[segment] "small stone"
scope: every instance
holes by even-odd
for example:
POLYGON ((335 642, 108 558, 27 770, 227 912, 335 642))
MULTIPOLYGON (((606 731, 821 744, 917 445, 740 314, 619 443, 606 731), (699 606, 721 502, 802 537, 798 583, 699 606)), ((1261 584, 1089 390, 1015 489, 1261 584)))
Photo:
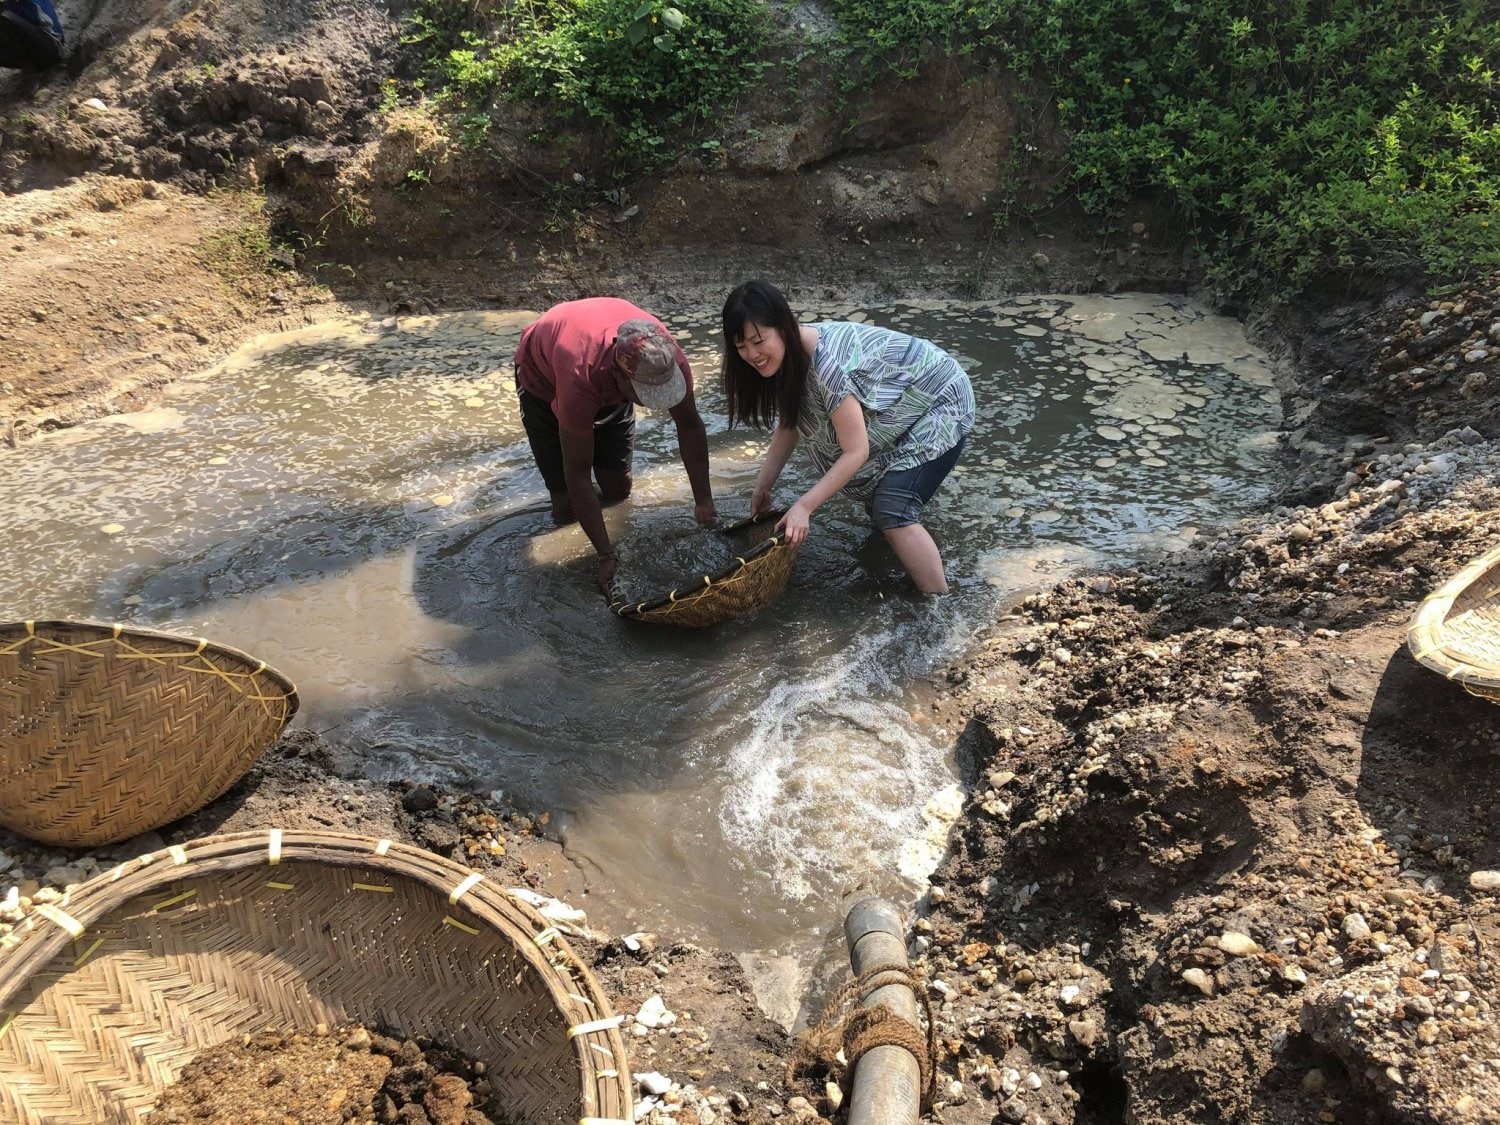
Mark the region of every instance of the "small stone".
POLYGON ((1343 934, 1352 941, 1365 940, 1371 936, 1371 929, 1362 914, 1355 912, 1345 916, 1342 926, 1343 934))
POLYGON ((1310 1094, 1318 1094, 1326 1088, 1327 1080, 1325 1072, 1317 1067, 1306 1072, 1301 1083, 1303 1091, 1310 1094))
POLYGON ((1233 956, 1247 956, 1262 953, 1262 948, 1255 941, 1246 935, 1231 931, 1227 931, 1220 936, 1219 947, 1222 951, 1233 956))
POLYGON ((1200 991, 1206 997, 1214 996, 1215 986, 1213 979, 1200 968, 1193 967, 1182 971, 1181 978, 1184 982, 1200 991))
POLYGON ((667 1008, 660 995, 652 995, 642 1006, 635 1016, 635 1023, 639 1026, 649 1029, 664 1028, 676 1023, 677 1016, 667 1008))
POLYGON ((1097 1043, 1099 1036, 1099 1029, 1097 1024, 1089 1020, 1073 1020, 1068 1022, 1067 1026, 1070 1033, 1080 1046, 1086 1049, 1090 1049, 1097 1043))
POLYGON ((346 1049, 359 1051, 370 1050, 372 1040, 370 1032, 365 1027, 358 1027, 343 1040, 343 1045, 346 1049))
POLYGON ((672 1086, 672 1081, 661 1073, 654 1072, 635 1073, 634 1078, 646 1094, 656 1096, 664 1095, 672 1086))
POLYGON ((409 813, 418 813, 430 811, 438 806, 438 798, 436 794, 429 786, 419 785, 413 788, 403 796, 402 801, 403 808, 409 813))
POLYGON ((838 1112, 843 1102, 843 1091, 837 1083, 829 1081, 825 1083, 825 1097, 830 1108, 830 1112, 838 1112))
POLYGON ((1471 889, 1483 891, 1493 891, 1500 890, 1500 871, 1490 870, 1478 870, 1471 873, 1469 877, 1469 884, 1471 889))

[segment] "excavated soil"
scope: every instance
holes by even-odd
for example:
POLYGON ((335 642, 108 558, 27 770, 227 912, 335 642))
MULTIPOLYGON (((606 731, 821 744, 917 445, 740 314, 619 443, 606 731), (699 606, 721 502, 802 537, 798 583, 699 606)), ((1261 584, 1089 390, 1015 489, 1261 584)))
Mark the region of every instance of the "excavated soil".
MULTIPOLYGON (((944 674, 943 721, 956 730, 968 795, 946 859, 913 913, 912 945, 936 1013, 940 1047, 931 1117, 950 1122, 1479 1122, 1500 1119, 1500 1050, 1494 956, 1500 916, 1486 873, 1500 867, 1493 795, 1500 780, 1500 709, 1417 665, 1403 644, 1416 605, 1451 573, 1500 541, 1500 279, 1476 279, 1432 293, 1420 278, 1371 277, 1250 318, 1252 332, 1280 361, 1290 428, 1281 505, 1168 557, 1027 592, 944 674)), ((744 275, 765 274, 796 294, 858 299, 1191 286, 1193 270, 1167 215, 1145 202, 1103 235, 1068 225, 993 233, 982 208, 1002 171, 975 163, 1015 128, 999 88, 942 78, 870 95, 856 130, 815 120, 808 106, 747 106, 718 167, 682 166, 638 189, 632 217, 595 195, 558 216, 534 185, 575 165, 591 176, 586 154, 518 148, 504 175, 480 176, 417 119, 377 112, 382 79, 406 66, 386 11, 361 3, 126 5, 62 6, 79 46, 70 72, 0 87, 1 276, 0 472, 36 432, 148 404, 156 387, 210 362, 246 336, 354 311, 383 316, 447 308, 532 307, 592 292, 616 292, 663 311, 712 303, 744 275), (416 157, 434 174, 421 192, 401 186, 416 157), (266 245, 263 198, 279 231, 301 237, 266 245)), ((500 882, 587 909, 580 878, 548 835, 546 810, 504 808, 481 796, 339 776, 316 734, 289 733, 232 792, 192 817, 114 849, 59 851, 0 834, 0 939, 25 941, 35 907, 124 857, 221 830, 325 828, 403 840, 463 861, 500 882)), ((794 1041, 759 1011, 737 961, 662 934, 598 935, 575 921, 572 938, 625 1018, 644 1119, 699 1124, 838 1116, 838 1094, 785 1081, 794 1041)), ((164 1103, 181 1120, 243 1121, 250 1103, 220 1109, 225 1074, 302 1091, 352 1120, 439 1120, 422 1093, 379 1118, 382 1053, 303 1029, 202 1056, 164 1103)), ((473 1072, 445 1063, 473 1097, 473 1072)), ((319 1119, 292 1107, 279 1120, 319 1119)))

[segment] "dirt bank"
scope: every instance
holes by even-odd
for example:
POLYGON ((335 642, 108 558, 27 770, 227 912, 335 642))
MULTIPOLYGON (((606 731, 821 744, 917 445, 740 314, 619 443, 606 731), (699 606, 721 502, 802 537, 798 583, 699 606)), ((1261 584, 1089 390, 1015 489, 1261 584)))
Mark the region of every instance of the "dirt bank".
MULTIPOLYGON (((1416 666, 1401 646, 1415 604, 1447 574, 1500 539, 1498 283, 1491 278, 1439 296, 1383 286, 1257 317, 1253 329, 1282 356, 1290 428, 1284 505, 1133 572, 1083 577, 1021 600, 950 670, 945 719, 956 730, 970 796, 913 930, 942 1033, 935 1117, 951 1122, 1486 1121, 1500 1116, 1500 1047, 1494 1031, 1496 899, 1469 886, 1470 872, 1500 867, 1491 795, 1500 776, 1500 711, 1416 666)), ((997 88, 886 89, 853 109, 865 131, 810 126, 807 107, 748 106, 722 166, 684 168, 638 191, 633 216, 596 193, 557 206, 534 182, 565 171, 566 153, 519 151, 503 184, 484 179, 417 118, 378 112, 380 83, 403 64, 388 16, 364 3, 229 4, 129 5, 105 1, 80 28, 76 72, 3 93, 0 330, 9 363, 0 384, 1 466, 37 431, 148 403, 153 389, 261 330, 290 328, 346 309, 383 316, 448 308, 531 306, 592 292, 617 292, 663 310, 712 303, 746 274, 770 275, 796 293, 859 298, 1190 286, 1192 262, 1148 205, 1098 238, 1067 226, 993 234, 983 207, 1002 170, 982 159, 1011 129, 997 88), (418 154, 433 176, 415 192, 404 175, 418 154), (206 192, 232 166, 247 191, 206 192), (271 225, 301 240, 268 242, 271 225)), ((333 828, 412 842, 587 910, 578 878, 547 835, 546 813, 340 775, 316 737, 295 733, 220 802, 154 836, 94 856, 54 851, 0 833, 0 884, 24 896, 0 908, 0 934, 17 937, 28 908, 124 856, 223 829, 333 828)), ((673 1026, 632 1030, 633 1069, 665 1073, 678 1086, 650 1110, 660 1120, 831 1116, 821 1088, 800 1091, 782 1080, 791 1040, 757 1010, 735 960, 659 935, 579 938, 619 1010, 633 1015, 654 994, 680 1017, 673 1026)))

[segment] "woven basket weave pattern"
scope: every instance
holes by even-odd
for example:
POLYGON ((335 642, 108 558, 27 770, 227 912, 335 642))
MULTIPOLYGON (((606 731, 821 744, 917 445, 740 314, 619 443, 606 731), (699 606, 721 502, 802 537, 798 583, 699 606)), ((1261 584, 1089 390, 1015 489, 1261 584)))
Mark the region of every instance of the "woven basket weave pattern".
POLYGON ((1421 664, 1462 685, 1468 692, 1500 704, 1500 547, 1496 547, 1469 564, 1425 599, 1408 632, 1408 648, 1421 664))
POLYGON ((708 627, 758 611, 779 596, 788 581, 798 552, 797 548, 770 534, 780 516, 780 512, 767 514, 723 528, 722 533, 738 541, 744 550, 734 563, 715 574, 697 576, 665 594, 642 601, 612 600, 610 608, 620 617, 632 620, 686 627, 708 627))
POLYGON ((229 789, 278 736, 297 708, 296 688, 284 676, 240 651, 194 638, 80 622, 23 622, 0 625, 0 825, 41 841, 66 846, 95 846, 127 839, 194 811, 229 789))
POLYGON ((0 1120, 28 1125, 138 1121, 197 1051, 241 1034, 358 1022, 433 1038, 486 1063, 498 1107, 524 1125, 573 1125, 583 1116, 629 1122, 632 1101, 623 1043, 598 984, 555 929, 529 908, 450 862, 415 848, 334 834, 250 834, 208 838, 79 887, 62 915, 49 917, 0 963, 0 1120))

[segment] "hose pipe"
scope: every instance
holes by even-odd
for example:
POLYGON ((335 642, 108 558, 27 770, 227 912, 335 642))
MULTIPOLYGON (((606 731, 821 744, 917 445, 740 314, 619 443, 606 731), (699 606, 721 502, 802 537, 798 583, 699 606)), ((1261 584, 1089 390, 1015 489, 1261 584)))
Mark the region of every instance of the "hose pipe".
MULTIPOLYGON (((904 926, 897 908, 882 898, 867 898, 856 903, 847 913, 844 926, 851 967, 856 980, 873 970, 891 967, 890 982, 878 984, 863 999, 864 1009, 883 1008, 909 1023, 920 1051, 921 1035, 919 1008, 909 975, 904 926)), ((916 1125, 919 1119, 924 1089, 922 1062, 910 1047, 888 1042, 868 1048, 853 1063, 848 1125, 916 1125)))

